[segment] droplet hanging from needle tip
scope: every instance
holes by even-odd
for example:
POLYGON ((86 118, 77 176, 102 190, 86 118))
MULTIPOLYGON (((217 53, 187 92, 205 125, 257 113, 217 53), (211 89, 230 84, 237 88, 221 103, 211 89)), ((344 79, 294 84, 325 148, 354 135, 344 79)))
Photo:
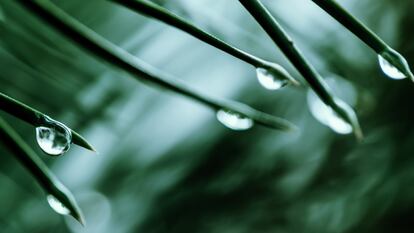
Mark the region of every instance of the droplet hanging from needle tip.
POLYGON ((289 80, 286 79, 278 76, 267 69, 259 67, 260 68, 256 68, 256 70, 257 78, 260 84, 265 88, 269 90, 277 90, 289 84, 289 80))
POLYGON ((68 151, 72 142, 72 137, 71 130, 66 126, 62 123, 54 120, 47 116, 43 116, 40 124, 36 128, 36 139, 39 146, 46 154, 53 156, 58 156, 63 154, 68 151))
POLYGON ((382 70, 389 78, 399 80, 404 79, 408 77, 413 80, 414 80, 414 78, 409 65, 406 59, 399 53, 391 48, 386 48, 383 52, 379 53, 378 56, 379 64, 382 70))

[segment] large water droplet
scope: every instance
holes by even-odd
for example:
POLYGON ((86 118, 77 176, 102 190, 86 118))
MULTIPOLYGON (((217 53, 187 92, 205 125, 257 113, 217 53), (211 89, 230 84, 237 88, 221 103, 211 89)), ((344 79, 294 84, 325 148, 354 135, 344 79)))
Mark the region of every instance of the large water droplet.
POLYGON ((49 117, 45 116, 40 124, 36 129, 36 136, 37 142, 40 148, 47 154, 52 156, 56 156, 61 155, 67 151, 70 147, 72 141, 72 137, 71 130, 66 126, 62 123, 54 120, 49 117))
POLYGON ((382 56, 380 55, 378 55, 379 63, 382 70, 387 76, 393 79, 397 79, 398 80, 406 78, 407 76, 401 72, 398 68, 393 65, 382 56))
POLYGON ((52 195, 50 193, 48 196, 47 194, 47 199, 48 203, 53 210, 59 214, 63 215, 67 215, 70 214, 70 210, 63 204, 57 199, 52 195))
POLYGON ((350 134, 353 130, 351 125, 344 120, 330 107, 323 103, 317 95, 313 92, 309 92, 307 97, 309 108, 313 116, 319 121, 323 124, 329 127, 336 132, 340 134, 350 134))
POLYGON ((254 124, 253 120, 238 113, 229 110, 223 109, 222 109, 218 111, 216 115, 218 120, 219 121, 224 125, 229 128, 233 130, 237 130, 240 131, 250 129, 254 124))
MULTIPOLYGON (((340 134, 349 134, 353 132, 352 126, 335 112, 332 108, 328 106, 310 89, 307 94, 307 98, 308 106, 312 115, 320 122, 325 125, 329 127, 334 131, 340 134)), ((336 99, 337 104, 343 106, 350 106, 342 100, 343 99, 352 105, 355 105, 357 98, 357 93, 354 86, 351 83, 336 75, 333 75, 325 80, 331 89, 340 99, 336 99)))
POLYGON ((265 88, 269 90, 276 90, 281 88, 287 85, 289 82, 287 79, 281 78, 271 72, 267 69, 259 67, 260 68, 256 68, 257 77, 260 84, 265 88))

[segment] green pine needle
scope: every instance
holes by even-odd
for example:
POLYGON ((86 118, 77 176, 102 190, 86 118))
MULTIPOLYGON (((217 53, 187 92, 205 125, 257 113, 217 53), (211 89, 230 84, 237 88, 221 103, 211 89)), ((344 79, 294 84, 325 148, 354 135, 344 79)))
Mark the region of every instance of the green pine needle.
POLYGON ((330 15, 360 39, 367 45, 391 64, 407 77, 414 81, 414 76, 407 62, 404 57, 397 52, 370 29, 341 6, 337 2, 333 0, 311 0, 330 15))
MULTIPOLYGON (((4 94, 0 92, 0 110, 4 111, 11 115, 24 121, 34 126, 38 126, 41 121, 40 120, 44 118, 45 114, 35 109, 4 94)), ((79 134, 73 130, 71 130, 72 136, 72 142, 84 148, 92 151, 96 151, 94 147, 85 139, 79 134)))
POLYGON ((47 195, 52 195, 70 211, 70 215, 72 216, 84 226, 85 222, 82 212, 72 194, 53 174, 36 154, 24 141, 18 134, 4 119, 0 118, 0 138, 2 143, 21 164, 28 170, 41 186, 43 188, 47 195))
POLYGON ((36 15, 58 31, 65 35, 79 46, 109 63, 131 74, 138 80, 157 85, 171 91, 190 98, 208 106, 216 111, 220 109, 226 109, 251 119, 261 125, 275 129, 286 131, 296 130, 296 126, 288 121, 256 110, 244 104, 210 97, 189 87, 182 82, 145 63, 107 40, 82 24, 64 12, 52 3, 48 1, 34 0, 36 1, 19 0, 18 2, 28 10, 36 15))
POLYGON ((263 68, 268 70, 281 78, 286 80, 295 85, 299 85, 299 82, 290 75, 286 69, 279 65, 262 59, 255 56, 235 47, 208 33, 181 17, 152 2, 139 0, 110 0, 120 4, 136 12, 156 19, 169 25, 177 28, 216 48, 252 65, 257 68, 263 68))
POLYGON ((340 116, 353 127, 353 132, 358 140, 362 140, 363 134, 355 112, 350 106, 343 104, 338 104, 337 98, 330 91, 328 86, 316 70, 307 60, 302 54, 293 41, 266 8, 259 0, 239 0, 240 2, 253 17, 261 26, 282 51, 291 62, 298 70, 306 80, 315 93, 319 96, 324 103, 329 106, 340 116))

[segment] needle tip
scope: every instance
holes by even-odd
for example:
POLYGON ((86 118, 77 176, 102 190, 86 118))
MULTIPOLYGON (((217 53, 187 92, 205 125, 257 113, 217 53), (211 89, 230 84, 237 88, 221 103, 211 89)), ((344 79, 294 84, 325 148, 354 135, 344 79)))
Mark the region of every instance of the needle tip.
POLYGON ((412 72, 410 71, 408 75, 408 76, 413 83, 414 81, 414 76, 412 72))
POLYGON ((86 222, 83 216, 81 215, 77 217, 73 216, 84 228, 86 226, 86 222))
POLYGON ((354 129, 354 133, 356 138, 359 143, 362 143, 364 140, 364 135, 362 130, 360 129, 362 128, 356 128, 358 129, 354 129))
POLYGON ((290 83, 295 86, 301 86, 301 83, 292 77, 290 80, 290 83))

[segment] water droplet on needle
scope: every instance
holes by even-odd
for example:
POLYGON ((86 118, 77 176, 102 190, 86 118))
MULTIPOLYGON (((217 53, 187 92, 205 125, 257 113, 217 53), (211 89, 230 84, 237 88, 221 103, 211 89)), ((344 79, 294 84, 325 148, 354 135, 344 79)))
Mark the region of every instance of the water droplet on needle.
MULTIPOLYGON (((309 109, 311 113, 318 121, 327 126, 337 133, 342 134, 349 134, 353 132, 353 128, 351 124, 346 121, 335 112, 331 107, 326 105, 312 90, 309 90, 307 94, 307 101, 309 109)), ((352 106, 356 105, 357 97, 357 92, 354 86, 348 81, 336 75, 331 74, 330 77, 326 78, 325 80, 329 87, 339 98, 335 98, 335 102, 344 109, 351 108, 347 103, 348 103, 352 106)))
POLYGON ((253 120, 238 113, 229 110, 223 109, 222 109, 217 112, 216 116, 219 122, 220 122, 225 126, 233 130, 241 131, 244 130, 250 129, 254 124, 253 120))
POLYGON ((36 127, 36 139, 39 146, 45 153, 52 156, 56 156, 64 154, 70 147, 72 141, 72 137, 71 130, 66 126, 62 123, 54 120, 49 117, 43 115, 41 124, 36 127))
POLYGON ((320 99, 314 92, 310 91, 307 97, 308 105, 311 112, 314 117, 323 124, 329 127, 336 132, 340 134, 349 134, 353 132, 352 126, 338 115, 332 108, 328 106, 324 103, 320 99))
POLYGON ((402 79, 409 77, 413 82, 414 80, 414 76, 411 71, 410 67, 406 59, 399 53, 393 49, 389 47, 386 47, 382 52, 378 54, 379 63, 382 70, 388 77, 399 80, 402 79))
POLYGON ((256 69, 257 78, 260 84, 265 88, 269 90, 277 90, 285 86, 289 83, 289 80, 279 77, 267 69, 259 67, 256 69))
POLYGON ((48 203, 53 210, 59 214, 63 215, 67 215, 70 214, 70 210, 57 199, 52 195, 50 193, 48 196, 47 194, 47 199, 48 203))
POLYGON ((405 79, 407 76, 401 72, 398 68, 393 65, 383 57, 380 55, 378 55, 379 63, 382 70, 388 77, 399 80, 401 79, 405 79))

